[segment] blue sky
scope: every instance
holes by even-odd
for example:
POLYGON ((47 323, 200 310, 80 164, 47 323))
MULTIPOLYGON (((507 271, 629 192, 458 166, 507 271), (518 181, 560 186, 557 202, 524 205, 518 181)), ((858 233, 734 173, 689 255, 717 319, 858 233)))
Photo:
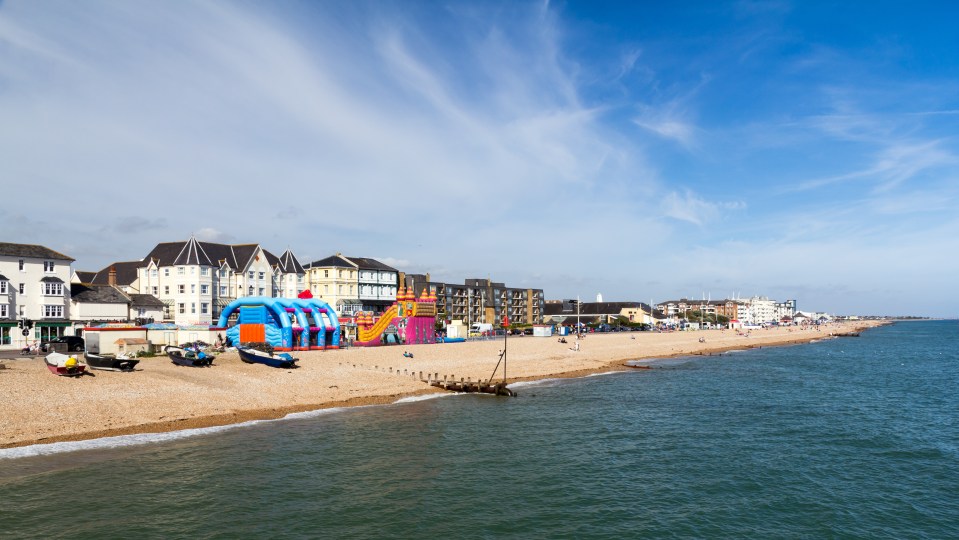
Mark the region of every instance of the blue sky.
POLYGON ((955 317, 959 312, 956 277, 959 272, 959 31, 959 7, 950 3, 667 2, 30 2, 3 1, 0 5, 0 166, 5 206, 0 218, 4 241, 44 244, 76 258, 75 268, 94 271, 114 261, 140 259, 158 242, 197 238, 232 243, 258 243, 278 254, 290 247, 304 263, 336 253, 374 257, 407 272, 428 272, 441 282, 488 276, 511 286, 544 288, 547 297, 645 301, 685 297, 765 296, 798 300, 800 309, 846 314, 907 314, 955 317))

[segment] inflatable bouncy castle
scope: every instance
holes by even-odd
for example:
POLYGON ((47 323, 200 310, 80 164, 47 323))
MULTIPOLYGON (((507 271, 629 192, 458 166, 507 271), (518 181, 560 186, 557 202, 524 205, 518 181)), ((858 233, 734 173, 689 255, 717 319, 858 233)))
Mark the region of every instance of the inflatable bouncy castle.
POLYGON ((245 297, 236 300, 225 307, 219 319, 218 326, 226 328, 231 315, 237 314, 236 324, 226 329, 226 336, 229 343, 236 345, 241 343, 266 342, 278 351, 339 349, 340 339, 340 327, 337 315, 327 303, 315 298, 302 298, 245 297))
POLYGON ((416 299, 412 290, 401 288, 397 294, 397 301, 377 319, 370 313, 361 313, 357 314, 358 339, 354 344, 358 346, 375 346, 389 344, 412 344, 435 343, 436 296, 424 290, 420 298, 416 299))

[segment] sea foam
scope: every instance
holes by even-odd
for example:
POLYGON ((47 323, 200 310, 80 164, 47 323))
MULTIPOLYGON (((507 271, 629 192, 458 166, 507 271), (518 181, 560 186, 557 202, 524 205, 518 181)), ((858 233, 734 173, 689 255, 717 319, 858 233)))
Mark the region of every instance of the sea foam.
POLYGON ((165 442, 220 432, 228 430, 252 426, 266 420, 253 420, 242 423, 157 433, 147 433, 115 436, 79 441, 70 441, 32 445, 14 448, 0 449, 0 459, 11 459, 50 455, 69 452, 88 450, 109 449, 165 442))

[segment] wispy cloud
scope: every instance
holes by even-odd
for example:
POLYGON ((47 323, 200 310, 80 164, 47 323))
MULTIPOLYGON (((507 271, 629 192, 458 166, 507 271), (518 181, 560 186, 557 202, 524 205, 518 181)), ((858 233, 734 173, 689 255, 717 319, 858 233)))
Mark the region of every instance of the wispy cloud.
POLYGON ((716 221, 722 217, 723 212, 743 210, 747 207, 744 201, 721 202, 704 200, 687 189, 681 193, 670 192, 663 198, 662 205, 663 214, 668 217, 702 226, 707 223, 716 221))

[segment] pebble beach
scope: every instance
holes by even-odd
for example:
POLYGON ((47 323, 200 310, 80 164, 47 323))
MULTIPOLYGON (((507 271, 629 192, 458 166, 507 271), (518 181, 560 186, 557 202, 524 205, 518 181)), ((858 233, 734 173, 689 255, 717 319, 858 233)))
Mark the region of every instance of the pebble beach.
MULTIPOLYGON (((126 373, 93 370, 92 374, 76 378, 56 377, 46 369, 42 356, 4 360, 0 375, 0 448, 141 433, 151 433, 232 424, 251 420, 280 418, 291 413, 328 408, 392 403, 404 397, 443 392, 422 380, 430 377, 477 380, 490 378, 504 344, 502 338, 462 343, 361 348, 297 353, 299 369, 279 369, 243 363, 236 352, 220 353, 211 368, 192 368, 173 365, 165 355, 142 359, 136 372, 126 373), (414 358, 403 357, 407 350, 414 358)), ((629 368, 627 361, 720 353, 724 351, 804 343, 883 324, 872 320, 826 324, 817 328, 781 327, 750 331, 747 335, 729 329, 692 332, 627 332, 589 335, 580 341, 579 351, 574 350, 575 337, 569 335, 565 344, 554 337, 511 336, 507 343, 507 377, 510 382, 574 376, 629 368)))

